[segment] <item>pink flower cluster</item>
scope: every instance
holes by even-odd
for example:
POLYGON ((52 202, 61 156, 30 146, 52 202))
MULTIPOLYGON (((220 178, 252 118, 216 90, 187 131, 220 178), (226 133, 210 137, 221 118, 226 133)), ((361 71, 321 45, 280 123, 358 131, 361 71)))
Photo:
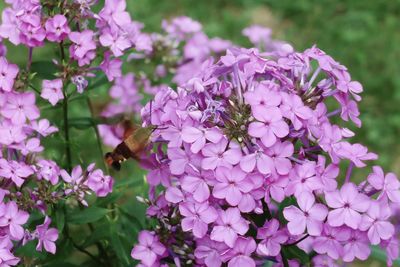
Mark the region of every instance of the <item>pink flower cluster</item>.
MULTIPOLYGON (((175 91, 170 88, 161 89, 141 112, 145 125, 157 126, 152 138, 157 149, 150 153, 151 164, 142 164, 150 170, 147 178, 150 188, 149 199, 144 200, 149 206, 146 214, 159 222, 153 232, 142 231, 138 243, 132 251, 132 257, 141 261, 141 266, 163 266, 170 261, 178 265, 207 266, 259 266, 271 260, 276 266, 297 266, 311 262, 317 266, 336 266, 341 261, 366 260, 370 253, 370 245, 379 245, 386 250, 388 265, 399 256, 395 214, 400 201, 400 183, 393 173, 386 174, 379 166, 373 167, 373 172, 360 184, 352 176, 354 168, 365 168, 367 161, 376 160, 378 156, 359 143, 350 143, 353 131, 333 123, 332 118, 337 117, 361 127, 358 108, 362 87, 359 82, 352 80, 346 68, 315 46, 300 53, 288 50, 284 53, 264 54, 255 49, 230 48, 215 64, 209 63, 175 91), (308 254, 306 261, 288 257, 293 248, 308 254), (336 102, 336 109, 328 112, 327 101, 336 102), (347 164, 347 173, 340 173, 339 164, 347 164)), ((195 31, 199 30, 199 24, 190 24, 195 31)), ((254 29, 244 32, 250 35, 254 29)), ((178 27, 173 24, 167 29, 178 27)))

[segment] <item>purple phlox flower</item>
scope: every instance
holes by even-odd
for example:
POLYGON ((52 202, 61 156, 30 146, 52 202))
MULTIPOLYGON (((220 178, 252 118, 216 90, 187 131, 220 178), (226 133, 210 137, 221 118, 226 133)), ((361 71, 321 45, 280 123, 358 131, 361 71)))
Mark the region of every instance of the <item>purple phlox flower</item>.
POLYGON ((366 164, 362 161, 369 160, 375 160, 379 157, 374 153, 370 152, 369 153, 367 147, 357 143, 355 144, 351 144, 347 142, 342 142, 338 143, 337 153, 340 158, 348 159, 352 161, 356 167, 361 168, 366 166, 366 164))
POLYGON ((176 204, 181 202, 185 199, 184 195, 181 190, 176 187, 171 186, 167 188, 165 194, 165 198, 168 202, 176 204))
POLYGON ((23 129, 25 128, 23 124, 21 125, 17 125, 13 124, 10 120, 4 119, 0 124, 0 143, 7 146, 13 144, 13 143, 17 144, 23 141, 27 138, 27 132, 23 129))
POLYGON ((248 37, 251 43, 256 46, 263 45, 265 46, 271 39, 271 36, 272 30, 268 28, 258 25, 253 25, 243 29, 242 34, 247 37, 248 37))
POLYGON ((343 254, 342 258, 344 262, 350 262, 354 261, 355 258, 362 260, 366 260, 371 252, 365 232, 363 232, 355 230, 356 231, 352 231, 350 237, 346 242, 343 248, 343 254))
POLYGON ((287 227, 289 231, 292 235, 298 235, 303 234, 306 229, 308 234, 312 236, 317 236, 321 234, 323 226, 323 222, 328 214, 328 210, 326 206, 318 203, 316 205, 314 196, 306 191, 299 194, 297 198, 298 208, 292 205, 287 207, 283 210, 284 217, 289 221, 287 227))
POLYGON ((20 30, 18 26, 19 22, 16 15, 17 12, 11 8, 5 8, 2 13, 2 22, 0 25, 0 36, 3 38, 8 39, 11 43, 15 45, 19 45, 21 41, 20 38, 20 30))
POLYGON ((88 81, 83 77, 85 76, 78 75, 77 76, 73 76, 71 79, 71 81, 77 88, 77 92, 82 94, 84 90, 88 85, 88 81))
POLYGON ((41 135, 45 137, 49 135, 58 131, 58 128, 55 127, 50 125, 50 122, 46 119, 42 119, 38 121, 32 121, 31 124, 32 129, 39 133, 41 135))
POLYGON ((63 85, 63 84, 61 79, 57 79, 55 80, 43 80, 42 84, 42 88, 41 97, 48 100, 53 106, 57 104, 59 100, 64 99, 64 96, 62 91, 63 85))
POLYGON ((218 214, 214 207, 210 206, 207 202, 200 203, 194 202, 185 202, 179 204, 179 210, 181 215, 184 216, 181 223, 183 231, 192 231, 194 236, 197 238, 201 238, 205 236, 208 230, 208 224, 215 222, 218 216, 218 214))
MULTIPOLYGON (((110 24, 115 24, 120 27, 122 27, 126 25, 131 23, 131 19, 130 15, 126 10, 126 1, 124 0, 106 0, 104 6, 104 7, 100 12, 99 14, 100 18, 106 21, 110 24)), ((97 22, 100 23, 102 22, 97 22)))
POLYGON ((201 164, 202 168, 206 170, 213 170, 218 167, 224 166, 225 167, 230 167, 237 164, 241 161, 242 153, 239 146, 235 142, 230 142, 228 147, 228 141, 226 138, 222 138, 219 142, 215 143, 207 143, 201 151, 204 157, 201 164))
POLYGON ((43 151, 44 149, 45 148, 40 145, 40 139, 38 138, 31 138, 26 141, 27 142, 22 142, 16 145, 10 145, 10 147, 14 148, 20 151, 22 155, 26 156, 27 155, 30 153, 38 153, 43 151))
POLYGON ((77 165, 73 169, 70 176, 66 171, 61 169, 60 174, 63 180, 70 185, 70 188, 69 188, 65 190, 65 194, 68 195, 72 193, 76 193, 77 192, 79 194, 80 200, 84 205, 87 202, 83 199, 85 192, 81 191, 82 192, 78 192, 82 182, 84 178, 81 166, 77 165))
POLYGON ((147 159, 146 159, 141 162, 141 166, 149 170, 149 171, 146 177, 149 184, 155 186, 159 185, 160 183, 165 186, 167 187, 171 184, 170 179, 171 172, 168 163, 168 161, 160 159, 160 156, 157 154, 151 154, 151 156, 147 159))
POLYGON ((5 117, 11 120, 15 124, 24 124, 26 121, 26 119, 33 120, 39 118, 40 112, 35 103, 35 97, 34 93, 30 92, 24 93, 11 93, 7 95, 7 100, 4 106, 0 112, 5 117))
POLYGON ((99 169, 96 170, 92 171, 88 174, 88 175, 86 183, 89 188, 93 191, 95 192, 98 197, 104 197, 111 193, 112 191, 114 180, 111 176, 107 175, 104 175, 103 171, 99 169))
POLYGON ((104 55, 104 60, 101 62, 100 67, 106 75, 109 81, 113 81, 115 78, 123 76, 122 75, 121 69, 122 65, 122 60, 117 58, 111 59, 110 60, 111 56, 109 52, 106 52, 104 55))
POLYGON ((293 144, 288 141, 286 141, 282 142, 278 140, 275 144, 266 151, 268 156, 270 157, 270 165, 269 167, 273 174, 285 175, 289 174, 289 173, 292 168, 292 164, 288 157, 292 156, 294 152, 294 149, 293 144))
POLYGON ((162 23, 162 27, 166 33, 167 33, 173 38, 175 38, 179 40, 184 40, 187 36, 201 31, 202 27, 202 25, 198 22, 188 17, 184 16, 174 18, 171 22, 168 22, 164 20, 162 23))
POLYGON ((12 161, 8 161, 4 159, 0 158, 0 176, 5 178, 7 179, 11 179, 17 187, 20 187, 25 181, 25 179, 34 173, 33 169, 29 166, 22 162, 12 161))
POLYGON ((360 213, 366 212, 370 205, 370 199, 366 195, 359 193, 356 186, 352 183, 347 183, 342 186, 340 190, 337 190, 325 193, 325 198, 328 206, 334 210, 329 211, 328 217, 328 221, 329 225, 336 227, 337 226, 341 226, 345 224, 353 229, 357 229, 360 225, 362 217, 360 213))
POLYGON ((312 118, 313 114, 311 109, 309 107, 305 106, 301 99, 298 95, 282 93, 282 99, 283 103, 281 108, 283 116, 291 121, 293 125, 295 130, 299 130, 303 125, 303 121, 307 120, 312 118))
POLYGON ((204 263, 208 267, 220 267, 222 263, 228 259, 226 252, 230 249, 225 243, 221 242, 217 242, 212 240, 207 236, 197 240, 196 248, 194 254, 196 258, 198 263, 204 263))
POLYGON ((368 231, 368 237, 371 243, 371 244, 375 245, 379 244, 383 240, 387 240, 394 236, 395 230, 394 226, 389 221, 389 219, 392 214, 390 209, 387 203, 382 202, 372 201, 370 206, 367 212, 363 217, 359 228, 363 231, 368 231))
POLYGON ((325 223, 322 235, 316 237, 313 244, 313 248, 317 253, 322 254, 327 253, 329 257, 330 257, 336 260, 342 256, 343 251, 343 247, 340 243, 346 241, 350 238, 350 232, 351 232, 349 228, 340 227, 340 228, 331 227, 325 223))
POLYGON ((368 180, 369 184, 373 186, 375 189, 380 191, 378 198, 378 200, 383 199, 388 199, 393 202, 400 203, 400 183, 395 174, 393 173, 388 173, 385 175, 381 167, 374 165, 372 173, 368 175, 368 180))
POLYGON ((335 96, 341 106, 341 117, 344 121, 348 121, 350 119, 357 127, 361 127, 361 120, 358 118, 360 114, 358 107, 356 102, 348 98, 344 97, 335 96))
POLYGON ((393 260, 399 259, 398 258, 400 253, 399 250, 399 242, 397 238, 392 238, 387 241, 382 241, 380 245, 382 245, 380 246, 386 250, 387 259, 386 262, 387 262, 387 266, 392 266, 393 264, 393 260))
POLYGON ((0 241, 0 263, 2 267, 16 266, 19 263, 20 259, 14 256, 11 251, 12 247, 12 244, 9 244, 10 242, 6 236, 3 240, 0 241))
POLYGON ((56 247, 55 242, 58 238, 58 230, 55 228, 49 228, 50 223, 51 225, 51 220, 47 215, 43 224, 37 226, 36 229, 35 233, 37 237, 38 241, 36 248, 37 251, 42 251, 42 246, 48 252, 54 254, 56 253, 56 247))
POLYGON ((180 175, 184 173, 187 167, 191 167, 196 169, 195 166, 201 166, 197 162, 201 163, 200 159, 198 155, 194 154, 190 151, 189 145, 184 145, 183 149, 181 148, 169 148, 167 152, 170 162, 169 166, 172 174, 176 175, 180 175))
POLYGON ((253 114, 260 114, 265 112, 269 108, 273 107, 277 107, 281 104, 281 100, 282 100, 281 96, 277 91, 278 85, 275 83, 270 81, 267 83, 262 83, 253 91, 247 91, 244 95, 246 102, 251 106, 253 114))
POLYGON ((256 243, 253 238, 238 237, 236 241, 235 245, 232 249, 228 251, 228 254, 232 254, 232 258, 228 263, 228 267, 244 267, 242 266, 250 267, 254 267, 257 265, 251 256, 252 254, 256 249, 256 243))
POLYGON ((308 192, 312 192, 315 190, 321 189, 322 185, 320 179, 316 175, 316 163, 312 161, 305 161, 304 164, 295 164, 295 166, 289 174, 290 182, 286 190, 287 194, 293 194, 297 196, 302 192, 306 191, 308 192))
POLYGON ((45 180, 50 181, 52 185, 56 185, 58 182, 60 173, 60 169, 56 163, 54 161, 41 159, 35 164, 38 168, 37 173, 36 171, 38 180, 44 179, 45 180))
POLYGON ((342 132, 338 126, 336 125, 332 125, 328 122, 323 124, 321 128, 322 128, 321 135, 318 141, 318 143, 322 149, 326 152, 328 152, 333 162, 337 164, 340 160, 337 154, 338 149, 339 147, 339 143, 342 139, 342 132))
POLYGON ((265 191, 265 200, 270 203, 270 197, 274 200, 279 203, 283 201, 285 197, 285 189, 289 183, 289 179, 288 176, 270 176, 267 180, 266 184, 267 184, 265 191))
POLYGON ((202 177, 197 176, 193 175, 188 175, 183 177, 181 181, 181 186, 183 190, 187 192, 192 194, 194 199, 199 202, 202 202, 208 199, 210 195, 210 190, 208 185, 205 179, 202 177))
POLYGON ((335 190, 337 187, 337 183, 336 178, 338 177, 340 169, 339 168, 336 164, 329 164, 326 168, 325 165, 326 159, 324 156, 320 155, 318 157, 318 162, 316 168, 317 177, 319 178, 323 186, 324 187, 322 187, 325 192, 335 190))
POLYGON ((339 267, 332 258, 327 255, 316 255, 312 260, 313 266, 318 267, 339 267))
POLYGON ((70 33, 70 28, 69 28, 67 19, 64 15, 58 14, 53 17, 47 20, 45 24, 46 34, 46 36, 49 41, 56 42, 60 42, 67 38, 69 33, 70 33))
POLYGON ((46 36, 46 32, 44 28, 41 24, 41 17, 37 15, 33 15, 31 14, 30 16, 26 16, 27 19, 22 21, 19 26, 20 32, 20 39, 21 43, 22 43, 29 47, 36 47, 43 46, 44 44, 44 40, 46 36))
POLYGON ((14 83, 15 79, 17 76, 19 71, 18 66, 14 64, 10 64, 5 57, 1 56, 0 59, 0 89, 6 92, 10 92, 12 90, 14 83))
POLYGON ((247 221, 241 217, 240 211, 236 208, 228 208, 226 211, 222 210, 218 211, 219 216, 217 220, 217 225, 213 227, 213 229, 211 233, 210 238, 215 241, 223 242, 227 245, 232 248, 234 247, 239 234, 240 235, 244 235, 248 230, 249 226, 247 221))
POLYGON ((18 209, 17 205, 14 201, 10 201, 5 204, 4 203, 0 204, 0 227, 7 227, 9 231, 12 240, 21 240, 24 236, 24 228, 21 226, 28 221, 29 215, 27 212, 18 209))
POLYGON ((103 31, 99 38, 99 40, 102 46, 106 47, 110 47, 110 49, 114 55, 115 57, 119 57, 123 55, 124 50, 125 50, 130 47, 131 47, 131 43, 126 37, 126 36, 120 34, 116 31, 106 30, 104 31, 103 31))
POLYGON ((252 113, 257 121, 250 123, 248 131, 250 136, 260 138, 262 142, 266 147, 270 147, 275 144, 278 138, 282 138, 288 135, 289 131, 289 127, 283 119, 280 109, 276 107, 271 107, 265 109, 261 112, 252 113))
POLYGON ((238 166, 232 168, 222 167, 217 168, 215 173, 215 177, 217 181, 213 189, 213 197, 220 199, 225 199, 229 204, 233 206, 237 206, 240 202, 242 198, 244 193, 248 193, 253 189, 253 185, 252 180, 248 177, 246 173, 241 170, 238 166))
POLYGON ((270 157, 264 153, 262 149, 259 149, 252 153, 244 156, 240 159, 239 157, 240 163, 240 168, 244 171, 248 173, 251 173, 257 166, 257 169, 260 173, 265 174, 270 174, 271 172, 270 166, 274 164, 270 162, 272 161, 270 157))
POLYGON ((363 92, 363 88, 361 84, 357 81, 351 81, 349 76, 345 78, 347 79, 341 79, 337 81, 337 89, 338 89, 343 92, 346 93, 350 92, 356 101, 360 101, 362 99, 361 98, 358 94, 362 93, 363 92))
POLYGON ((94 32, 90 30, 85 30, 82 32, 72 32, 68 34, 69 38, 73 44, 70 47, 70 53, 72 58, 78 61, 78 65, 82 67, 83 66, 90 63, 94 59, 96 55, 94 50, 96 49, 96 45, 93 39, 94 32))
POLYGON ((284 230, 279 230, 279 223, 277 219, 272 219, 266 222, 263 227, 259 228, 257 234, 257 239, 263 240, 258 244, 257 248, 257 252, 259 255, 270 256, 277 256, 280 252, 282 244, 288 240, 288 236, 284 230))
POLYGON ((183 141, 191 144, 191 151, 194 153, 198 153, 205 145, 207 140, 213 142, 211 143, 216 143, 220 141, 222 137, 222 135, 221 131, 217 128, 206 129, 191 127, 192 126, 188 126, 183 128, 182 133, 182 139, 183 141))
POLYGON ((131 253, 131 257, 135 259, 139 260, 146 266, 153 266, 157 261, 160 258, 166 253, 166 249, 164 245, 160 242, 158 237, 153 233, 145 230, 140 232, 138 237, 139 243, 132 249, 131 253))

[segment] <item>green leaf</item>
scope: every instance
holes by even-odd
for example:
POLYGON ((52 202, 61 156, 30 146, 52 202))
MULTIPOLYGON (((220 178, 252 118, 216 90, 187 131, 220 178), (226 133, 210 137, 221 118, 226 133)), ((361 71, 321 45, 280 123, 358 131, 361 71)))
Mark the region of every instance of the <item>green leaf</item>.
POLYGON ((61 207, 56 209, 56 221, 57 229, 61 232, 63 231, 65 223, 65 215, 64 211, 61 207))
POLYGON ((110 238, 111 244, 118 258, 123 265, 124 266, 129 266, 130 261, 129 258, 129 253, 123 245, 122 242, 121 237, 120 237, 116 228, 116 225, 112 225, 111 227, 111 231, 110 238))
POLYGON ((81 118, 70 118, 68 121, 69 126, 72 127, 77 128, 75 129, 84 130, 93 127, 94 124, 95 126, 93 119, 89 117, 83 117, 81 118))
POLYGON ((36 76, 43 79, 54 79, 56 78, 55 73, 55 71, 57 71, 56 67, 52 61, 47 61, 43 60, 41 61, 36 61, 32 63, 31 67, 31 71, 34 73, 36 73, 36 76))
MULTIPOLYGON (((380 247, 376 246, 372 246, 371 249, 372 250, 371 254, 371 258, 373 258, 384 263, 386 263, 386 260, 387 256, 385 252, 380 247)), ((393 263, 394 266, 400 266, 400 259, 396 259, 398 260, 394 260, 393 263)))
POLYGON ((67 220, 69 223, 76 224, 84 224, 94 222, 99 220, 105 216, 106 214, 110 212, 110 210, 109 209, 97 207, 93 206, 94 207, 90 207, 83 210, 78 210, 73 213, 68 215, 67 220))
POLYGON ((299 260, 302 264, 303 265, 305 265, 309 263, 310 259, 307 253, 302 250, 296 246, 294 245, 292 246, 287 246, 282 248, 284 254, 287 259, 295 259, 299 260))

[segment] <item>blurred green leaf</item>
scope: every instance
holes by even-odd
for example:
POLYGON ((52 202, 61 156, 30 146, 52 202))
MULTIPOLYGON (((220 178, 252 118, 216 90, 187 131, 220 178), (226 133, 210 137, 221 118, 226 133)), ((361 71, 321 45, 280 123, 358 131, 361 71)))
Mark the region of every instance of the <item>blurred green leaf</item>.
POLYGON ((57 69, 56 68, 55 64, 51 61, 40 60, 38 61, 34 61, 31 66, 31 71, 35 73, 36 73, 36 77, 43 79, 55 79, 56 77, 54 74, 57 69))
POLYGON ((109 209, 93 206, 91 207, 86 208, 83 210, 76 210, 72 213, 67 215, 67 220, 69 223, 76 224, 83 224, 95 222, 101 219, 102 218, 111 211, 109 209))

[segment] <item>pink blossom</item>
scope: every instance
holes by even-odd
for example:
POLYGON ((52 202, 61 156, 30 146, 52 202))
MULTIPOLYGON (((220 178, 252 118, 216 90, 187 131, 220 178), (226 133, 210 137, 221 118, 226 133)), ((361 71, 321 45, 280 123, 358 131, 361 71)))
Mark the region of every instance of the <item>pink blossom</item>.
POLYGON ((315 171, 316 164, 312 161, 308 161, 302 164, 296 164, 292 170, 289 175, 290 181, 286 191, 289 194, 295 194, 296 197, 302 192, 312 192, 315 190, 321 189, 322 185, 320 181, 316 175, 316 169, 315 171))
POLYGON ((343 248, 341 242, 349 240, 350 234, 350 229, 341 227, 342 228, 335 228, 328 226, 330 225, 325 224, 322 235, 316 237, 313 244, 313 248, 317 253, 322 254, 326 253, 332 258, 336 260, 340 258, 343 252, 343 248))
POLYGON ((21 186, 25 181, 25 179, 34 173, 34 172, 30 166, 29 166, 24 163, 15 161, 8 161, 4 159, 0 158, 0 176, 13 181, 17 187, 21 187, 21 186))
POLYGON ((45 160, 41 159, 36 164, 38 168, 37 176, 39 180, 43 179, 48 181, 52 183, 50 184, 56 185, 58 182, 60 173, 60 169, 57 164, 53 161, 49 160, 45 160))
POLYGON ((250 238, 239 237, 236 241, 235 245, 228 253, 228 254, 232 254, 234 255, 230 261, 228 263, 228 267, 254 267, 257 265, 251 256, 252 254, 256 249, 256 243, 253 238, 248 237, 250 238))
POLYGON ((0 204, 0 227, 6 227, 9 231, 10 235, 13 240, 21 240, 24 235, 24 230, 22 226, 24 224, 28 221, 29 215, 27 212, 18 209, 17 205, 14 201, 10 201, 5 204, 0 204))
POLYGON ((294 94, 283 94, 282 97, 283 100, 282 111, 283 116, 289 119, 293 124, 295 130, 299 130, 302 126, 303 125, 303 121, 312 118, 312 112, 310 108, 306 106, 304 106, 304 104, 299 96, 294 94))
POLYGON ((253 188, 253 184, 250 179, 247 179, 247 174, 237 167, 232 168, 220 167, 216 169, 215 178, 216 176, 217 181, 213 189, 213 196, 219 199, 225 199, 229 204, 233 206, 237 206, 240 202, 242 198, 244 193, 250 192, 253 188))
POLYGON ((241 159, 242 153, 240 149, 237 145, 231 143, 230 147, 228 147, 228 142, 225 138, 216 143, 210 143, 206 144, 202 150, 202 153, 204 157, 201 164, 202 168, 206 170, 213 170, 218 167, 222 166, 226 167, 230 167, 237 164, 241 159))
POLYGON ((258 244, 257 251, 258 254, 266 256, 276 256, 280 253, 281 245, 287 241, 288 237, 284 230, 279 230, 279 223, 277 219, 272 219, 266 222, 263 227, 259 228, 257 234, 257 239, 262 239, 262 241, 258 244))
POLYGON ((217 225, 213 227, 213 229, 211 233, 210 238, 215 241, 223 242, 229 247, 233 248, 239 235, 243 235, 247 232, 249 227, 248 222, 241 217, 240 212, 237 208, 229 208, 225 211, 221 210, 218 212, 219 216, 217 221, 217 225))
POLYGON ((10 64, 5 57, 0 57, 0 89, 6 92, 10 92, 12 89, 14 84, 15 78, 16 78, 19 71, 18 66, 14 64, 10 64))
POLYGON ((210 195, 210 191, 209 187, 204 178, 193 175, 187 175, 182 179, 181 184, 183 190, 192 194, 194 199, 199 202, 202 202, 208 199, 210 195))
POLYGON ((367 179, 370 184, 376 189, 380 191, 378 199, 384 199, 388 198, 391 202, 400 203, 400 183, 394 173, 388 173, 385 175, 381 167, 377 166, 373 166, 373 173, 369 174, 367 179))
POLYGON ((198 238, 204 237, 207 232, 208 228, 208 224, 213 223, 217 219, 218 215, 217 211, 206 202, 202 203, 193 203, 188 202, 179 204, 179 210, 182 216, 184 216, 181 223, 183 231, 192 231, 194 236, 198 238))
POLYGON ((102 46, 106 47, 110 47, 110 50, 113 52, 114 56, 119 57, 123 55, 123 51, 130 47, 131 47, 131 43, 126 37, 122 35, 117 32, 108 31, 104 31, 99 38, 99 40, 102 46))
POLYGON ((322 204, 315 204, 315 200, 314 196, 310 193, 305 191, 298 195, 297 200, 299 208, 292 205, 288 207, 286 207, 283 211, 284 216, 289 222, 287 226, 289 231, 293 235, 301 235, 307 227, 307 233, 313 236, 317 236, 321 234, 324 221, 328 213, 328 209, 322 204))
POLYGON ((368 237, 371 243, 371 244, 375 245, 379 244, 383 240, 387 240, 391 238, 395 233, 395 229, 393 225, 389 221, 389 217, 392 215, 389 206, 385 203, 381 203, 373 201, 370 206, 367 212, 363 217, 359 228, 363 231, 368 231, 368 237))
POLYGON ((249 128, 249 135, 255 137, 260 138, 262 142, 266 147, 270 147, 276 143, 277 138, 282 138, 286 136, 289 132, 289 128, 285 121, 283 120, 282 115, 279 109, 275 107, 276 108, 272 107, 262 112, 253 113, 254 117, 259 121, 250 123, 249 128))
POLYGON ((140 232, 138 237, 139 243, 132 249, 131 253, 131 257, 138 260, 141 260, 142 263, 147 266, 153 266, 156 262, 158 258, 162 256, 166 251, 165 246, 160 242, 158 238, 154 233, 145 230, 140 232))
POLYGON ((327 203, 329 207, 333 209, 329 212, 328 217, 328 221, 329 225, 334 226, 340 226, 344 224, 354 229, 358 228, 361 222, 362 217, 359 213, 367 211, 370 205, 370 201, 368 197, 358 192, 357 187, 352 183, 345 183, 340 190, 330 191, 332 192, 326 192, 325 197, 327 203))
POLYGON ((216 143, 220 141, 222 137, 222 135, 218 129, 201 129, 193 127, 188 126, 183 128, 182 133, 182 139, 183 141, 191 144, 191 151, 194 153, 198 153, 205 145, 207 140, 211 141, 212 143, 216 143))
POLYGON ((362 168, 360 167, 365 167, 367 165, 362 161, 367 160, 375 160, 379 157, 374 153, 370 152, 368 152, 368 149, 360 144, 351 144, 347 142, 340 142, 337 149, 337 153, 339 157, 351 160, 355 165, 357 167, 362 168))
POLYGON ((57 104, 59 100, 64 99, 64 96, 62 91, 63 85, 62 81, 61 79, 57 79, 55 80, 43 80, 42 84, 42 88, 41 97, 48 100, 53 106, 57 104))
POLYGON ((99 169, 93 171, 88 174, 87 180, 87 184, 90 189, 95 192, 97 196, 102 197, 104 197, 113 191, 112 190, 114 181, 112 177, 108 175, 104 175, 103 171, 99 169))
POLYGON ((48 252, 55 254, 56 252, 56 247, 55 242, 58 238, 58 230, 55 228, 49 228, 50 222, 51 224, 51 220, 47 215, 43 224, 37 226, 35 231, 37 235, 38 243, 36 247, 37 252, 38 251, 42 251, 42 246, 48 252))
POLYGON ((45 24, 46 34, 46 36, 49 41, 56 42, 60 42, 64 40, 68 35, 70 32, 70 27, 69 29, 67 18, 63 15, 58 14, 53 17, 47 20, 45 24))
POLYGON ((106 52, 104 56, 104 60, 101 62, 100 67, 106 75, 108 80, 111 81, 115 80, 114 79, 122 76, 121 68, 122 66, 122 60, 121 60, 117 58, 111 59, 110 60, 111 56, 109 52, 106 52))
POLYGON ((367 238, 365 232, 356 231, 352 231, 349 240, 347 240, 343 248, 343 261, 346 262, 350 262, 354 261, 355 257, 361 260, 366 260, 371 252, 370 248, 366 242, 367 238))
POLYGON ((26 121, 26 119, 33 120, 38 118, 40 114, 39 110, 35 104, 35 97, 34 93, 30 92, 24 93, 16 93, 8 94, 6 102, 4 106, 0 111, 3 116, 11 120, 15 124, 24 124, 26 121))

